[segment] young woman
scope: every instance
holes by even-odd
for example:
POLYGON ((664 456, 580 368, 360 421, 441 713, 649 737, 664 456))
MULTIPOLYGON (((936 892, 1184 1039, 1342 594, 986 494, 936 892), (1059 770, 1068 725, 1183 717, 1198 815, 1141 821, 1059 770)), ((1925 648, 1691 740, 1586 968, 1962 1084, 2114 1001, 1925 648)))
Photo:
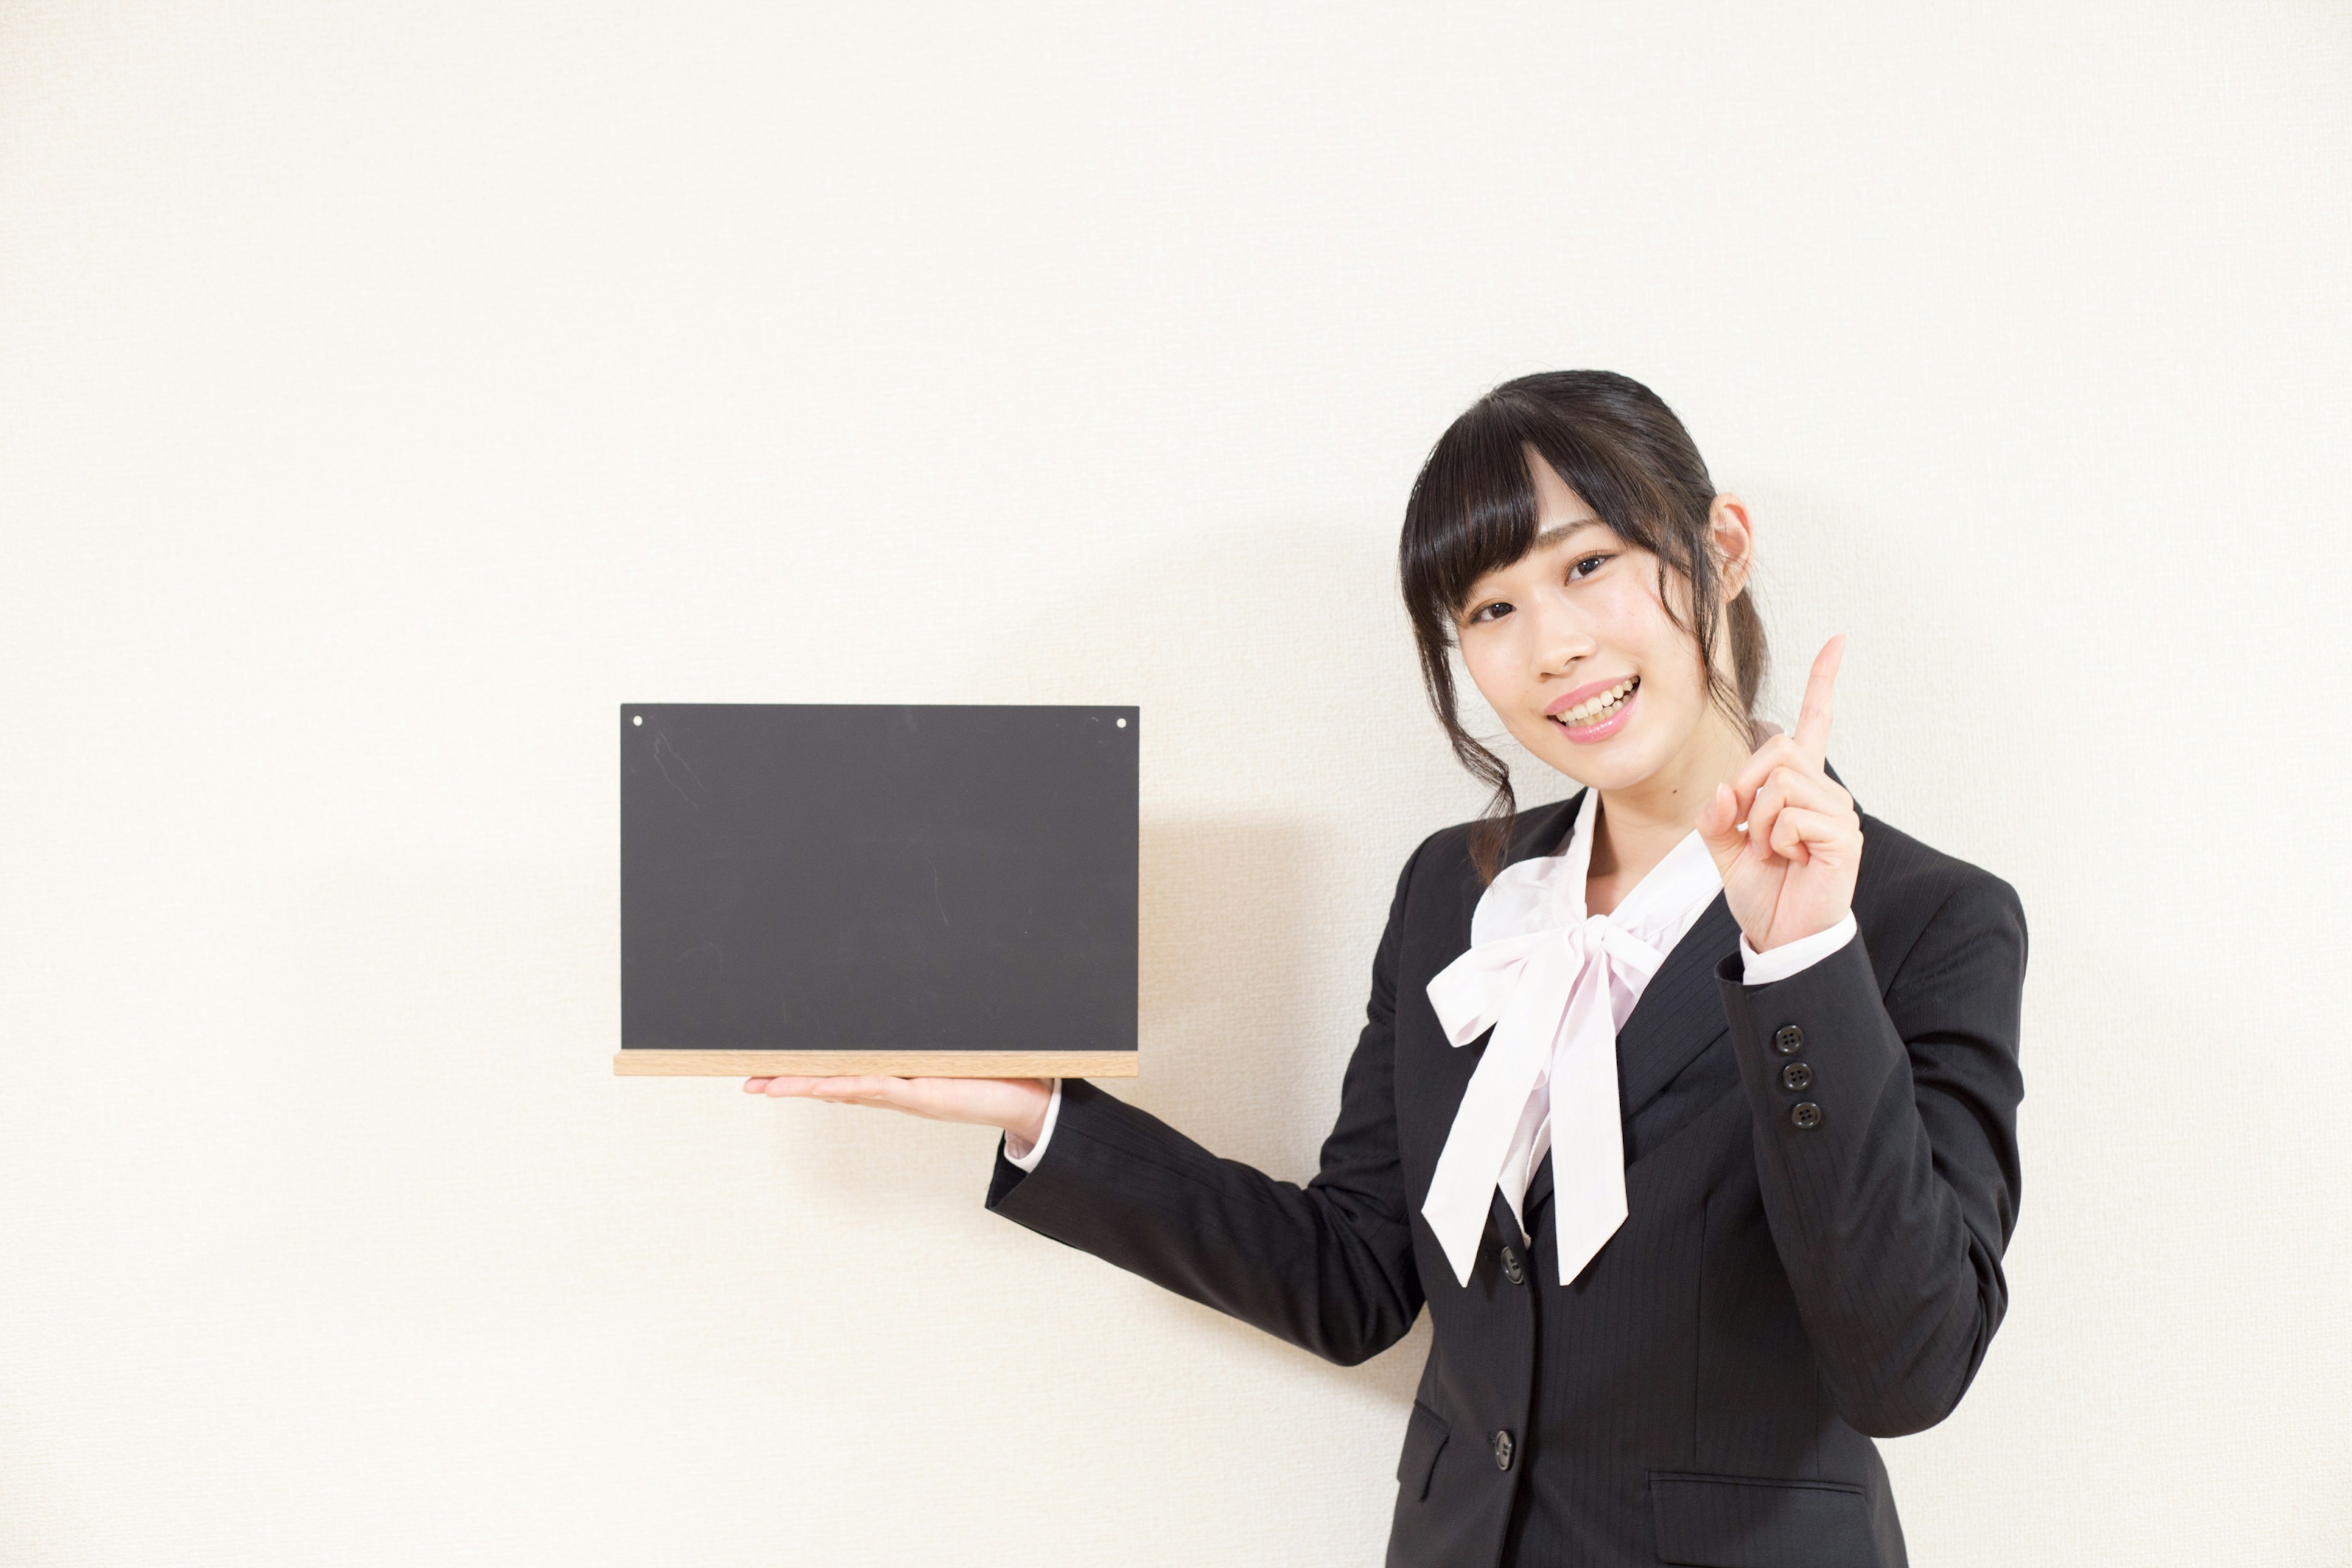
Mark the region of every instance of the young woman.
POLYGON ((1390 1564, 1696 1564, 1880 1568, 1906 1561, 1886 1474, 1870 1439, 1925 1429, 1952 1411, 1979 1366, 2007 1300, 2000 1262, 2021 1190, 2014 1128, 2025 921, 2011 886, 1859 812, 1824 758, 1842 637, 1821 650, 1792 735, 1753 716, 1767 649, 1748 585, 1756 549, 1748 510, 1712 481, 1677 417, 1647 388, 1617 374, 1559 372, 1507 382, 1465 412, 1433 447, 1406 506, 1401 572, 1430 697, 1457 756, 1496 792, 1486 816, 1429 835, 1400 873, 1338 1120, 1304 1189, 1215 1155, 1153 1117, 1079 1080, 750 1079, 747 1089, 877 1105, 1004 1129, 989 1208, 1345 1364, 1396 1343, 1427 1303, 1434 1341, 1403 1436, 1390 1564), (1449 661, 1452 651, 1527 751, 1585 787, 1558 803, 1518 814, 1506 767, 1461 728, 1449 661))

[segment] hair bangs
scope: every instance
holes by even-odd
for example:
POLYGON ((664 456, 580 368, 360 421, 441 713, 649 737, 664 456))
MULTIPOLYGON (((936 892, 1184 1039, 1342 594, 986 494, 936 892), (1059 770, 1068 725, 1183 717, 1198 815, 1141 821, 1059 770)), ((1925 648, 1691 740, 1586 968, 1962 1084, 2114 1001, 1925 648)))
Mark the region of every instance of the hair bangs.
POLYGON ((1537 530, 1538 502, 1521 447, 1524 437, 1506 409, 1484 404, 1468 412, 1444 433, 1429 455, 1407 500, 1401 563, 1404 587, 1417 620, 1426 616, 1449 625, 1479 578, 1518 559, 1530 547, 1537 530))

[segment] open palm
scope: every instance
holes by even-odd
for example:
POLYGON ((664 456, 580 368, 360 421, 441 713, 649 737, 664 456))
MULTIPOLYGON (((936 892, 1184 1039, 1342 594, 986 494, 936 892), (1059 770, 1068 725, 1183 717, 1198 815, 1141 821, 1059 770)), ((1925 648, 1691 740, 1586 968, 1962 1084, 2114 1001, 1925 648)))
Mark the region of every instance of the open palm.
POLYGON ((747 1092, 893 1110, 926 1119, 1000 1127, 1007 1132, 1013 1153, 1023 1154, 1038 1135, 1052 1089, 1051 1081, 1039 1079, 919 1078, 845 1075, 823 1077, 767 1077, 748 1079, 742 1086, 747 1092))

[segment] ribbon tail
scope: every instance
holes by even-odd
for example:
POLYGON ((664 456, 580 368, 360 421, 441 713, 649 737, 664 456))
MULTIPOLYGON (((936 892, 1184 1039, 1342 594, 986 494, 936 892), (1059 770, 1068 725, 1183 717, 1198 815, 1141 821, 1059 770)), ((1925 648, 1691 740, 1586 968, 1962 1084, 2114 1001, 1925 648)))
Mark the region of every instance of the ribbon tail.
POLYGON ((1517 997, 1496 1026, 1458 1106, 1421 1209, 1460 1282, 1467 1287, 1486 1226, 1503 1160, 1553 1044, 1553 1033, 1577 966, 1549 951, 1532 960, 1519 984, 1534 988, 1524 1007, 1517 997))
POLYGON ((1568 1038, 1549 1088, 1554 1178, 1554 1228, 1560 1282, 1568 1285, 1622 1224, 1628 1215, 1614 1026, 1605 984, 1584 987, 1570 998, 1563 1027, 1568 1038))

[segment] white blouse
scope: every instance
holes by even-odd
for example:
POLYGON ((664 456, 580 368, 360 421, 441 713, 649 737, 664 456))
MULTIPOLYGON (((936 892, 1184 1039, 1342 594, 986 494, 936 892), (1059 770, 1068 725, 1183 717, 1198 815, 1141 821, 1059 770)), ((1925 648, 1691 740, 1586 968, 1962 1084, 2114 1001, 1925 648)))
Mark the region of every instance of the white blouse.
MULTIPOLYGON (((1457 1110, 1423 1210, 1459 1278, 1466 1286, 1495 1192, 1499 1188, 1527 1238, 1522 1203, 1529 1181, 1547 1152, 1551 1152, 1560 1280, 1568 1283, 1626 1217, 1615 1037, 1666 955, 1723 889, 1713 858, 1696 832, 1688 833, 1606 916, 1587 916, 1584 899, 1599 792, 1587 790, 1564 850, 1506 866, 1482 895, 1473 915, 1471 945, 1427 984, 1428 994, 1451 1042, 1458 1048, 1494 1030, 1457 1110)), ((1759 954, 1740 937, 1744 984, 1759 985, 1787 978, 1841 948, 1859 931, 1851 911, 1832 928, 1759 954)), ((1056 1079, 1038 1140, 1018 1153, 1008 1133, 1005 1158, 1025 1172, 1037 1168, 1058 1117, 1062 1088, 1056 1079)))

